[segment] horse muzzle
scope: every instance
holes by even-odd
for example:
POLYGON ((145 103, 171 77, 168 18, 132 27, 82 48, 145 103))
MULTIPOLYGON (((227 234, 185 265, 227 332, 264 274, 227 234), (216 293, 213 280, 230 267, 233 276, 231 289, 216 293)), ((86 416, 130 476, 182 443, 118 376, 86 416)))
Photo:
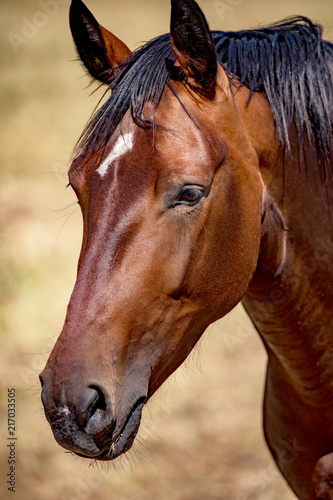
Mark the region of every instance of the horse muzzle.
POLYGON ((52 383, 48 383, 48 378, 43 372, 40 377, 42 384, 42 400, 46 417, 50 425, 56 440, 62 447, 80 456, 100 460, 113 460, 130 449, 140 426, 141 417, 143 406, 146 400, 146 395, 132 396, 124 394, 118 407, 118 411, 114 410, 109 393, 101 384, 92 384, 85 387, 75 387, 75 391, 71 397, 70 391, 63 386, 61 390, 56 390, 52 383))

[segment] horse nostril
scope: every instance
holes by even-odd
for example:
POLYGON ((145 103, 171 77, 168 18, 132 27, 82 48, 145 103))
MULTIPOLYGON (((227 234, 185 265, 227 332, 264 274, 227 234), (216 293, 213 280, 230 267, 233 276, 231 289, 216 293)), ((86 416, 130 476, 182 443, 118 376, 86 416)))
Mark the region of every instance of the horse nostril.
POLYGON ((92 404, 91 405, 90 410, 89 412, 90 414, 89 419, 97 410, 106 411, 107 406, 106 402, 105 397, 101 389, 95 386, 90 386, 89 389, 93 390, 96 392, 96 396, 92 404))
POLYGON ((70 387, 53 387, 48 377, 43 376, 44 382, 41 393, 41 396, 47 418, 57 436, 57 440, 62 443, 64 434, 74 432, 73 428, 80 432, 81 439, 85 435, 91 438, 106 432, 113 428, 114 424, 114 418, 109 392, 100 385, 95 384, 87 385, 76 384, 70 387))
POLYGON ((108 395, 99 387, 93 385, 88 387, 89 393, 87 393, 87 398, 85 402, 85 410, 83 411, 78 419, 80 426, 89 434, 95 434, 109 425, 112 420, 111 410, 108 395))

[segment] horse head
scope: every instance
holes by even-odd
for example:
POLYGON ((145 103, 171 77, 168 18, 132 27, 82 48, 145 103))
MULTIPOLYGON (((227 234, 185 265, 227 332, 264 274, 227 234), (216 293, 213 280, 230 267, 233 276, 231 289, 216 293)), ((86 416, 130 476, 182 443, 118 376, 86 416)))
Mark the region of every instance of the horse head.
POLYGON ((265 201, 265 190, 259 171, 258 152, 247 130, 233 94, 233 82, 218 61, 212 36, 202 12, 194 1, 172 0, 171 33, 160 42, 154 42, 133 55, 125 44, 99 24, 80 0, 73 0, 70 15, 72 33, 81 59, 93 77, 110 86, 112 95, 92 122, 69 172, 69 181, 77 196, 83 214, 84 230, 76 283, 70 301, 64 326, 42 374, 42 398, 46 414, 56 439, 63 447, 80 455, 102 460, 113 459, 130 448, 139 428, 143 405, 168 377, 185 359, 209 324, 228 313, 243 297, 257 267, 265 201), (158 63, 168 78, 159 80, 158 70, 154 67, 158 50, 158 63), (153 76, 156 81, 143 84, 141 80, 153 76))

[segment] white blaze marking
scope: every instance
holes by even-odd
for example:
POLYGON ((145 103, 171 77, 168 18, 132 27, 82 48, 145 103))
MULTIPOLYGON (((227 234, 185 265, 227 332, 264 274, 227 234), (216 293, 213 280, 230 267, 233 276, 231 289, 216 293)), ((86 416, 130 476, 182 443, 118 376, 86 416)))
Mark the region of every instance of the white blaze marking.
POLYGON ((113 148, 109 154, 102 163, 97 170, 101 177, 104 177, 108 170, 108 169, 112 162, 119 158, 127 152, 131 150, 133 146, 133 133, 127 133, 119 137, 113 148))

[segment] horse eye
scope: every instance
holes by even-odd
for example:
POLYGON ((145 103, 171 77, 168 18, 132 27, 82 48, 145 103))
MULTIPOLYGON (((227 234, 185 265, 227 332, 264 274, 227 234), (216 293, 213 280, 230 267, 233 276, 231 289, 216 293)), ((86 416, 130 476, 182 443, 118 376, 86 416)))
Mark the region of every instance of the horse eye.
POLYGON ((173 204, 173 207, 180 205, 192 206, 198 203, 204 195, 205 194, 203 190, 197 187, 192 186, 188 186, 184 188, 183 188, 178 197, 173 204))

